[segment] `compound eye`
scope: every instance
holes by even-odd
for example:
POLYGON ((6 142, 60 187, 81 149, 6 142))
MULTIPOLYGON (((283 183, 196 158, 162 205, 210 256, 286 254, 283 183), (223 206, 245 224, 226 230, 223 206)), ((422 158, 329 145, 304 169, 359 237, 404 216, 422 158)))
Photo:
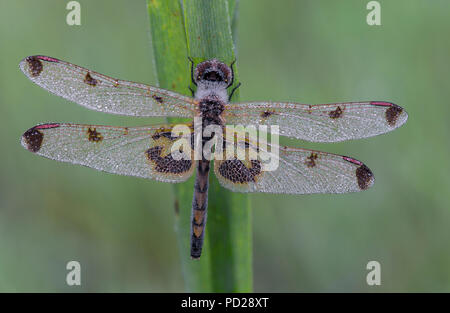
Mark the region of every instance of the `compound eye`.
POLYGON ((216 82, 220 82, 224 81, 224 79, 221 74, 220 72, 214 71, 209 71, 211 72, 207 72, 204 74, 202 79, 207 81, 216 82))

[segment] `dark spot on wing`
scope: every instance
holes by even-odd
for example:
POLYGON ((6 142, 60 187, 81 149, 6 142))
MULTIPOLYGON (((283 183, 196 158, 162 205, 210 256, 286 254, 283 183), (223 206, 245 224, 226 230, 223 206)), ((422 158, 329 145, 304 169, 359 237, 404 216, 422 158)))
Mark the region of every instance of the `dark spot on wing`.
POLYGON ((330 118, 335 119, 341 117, 343 113, 343 111, 339 105, 334 111, 330 111, 329 114, 330 118))
POLYGON ((176 136, 172 136, 172 132, 170 131, 157 131, 152 135, 152 139, 155 140, 157 140, 161 138, 162 137, 166 138, 172 141, 174 141, 180 138, 181 137, 176 136))
POLYGON ((386 119, 388 123, 391 127, 395 126, 397 120, 399 116, 402 113, 403 109, 399 106, 394 104, 388 108, 385 113, 386 119))
POLYGON ((373 173, 371 171, 365 164, 362 165, 356 169, 356 174, 358 185, 361 190, 365 190, 369 188, 372 184, 374 179, 373 173))
POLYGON ((172 141, 174 141, 180 138, 179 136, 173 136, 171 131, 167 131, 169 132, 165 132, 161 133, 161 136, 166 138, 172 141))
POLYGON ((153 140, 157 140, 161 138, 161 136, 159 132, 154 132, 156 133, 152 135, 152 138, 153 140))
POLYGON ((162 97, 156 95, 152 95, 152 98, 156 101, 161 104, 164 102, 162 97))
POLYGON ((103 140, 103 136, 98 132, 97 133, 96 128, 88 128, 87 132, 88 138, 89 141, 94 142, 99 142, 103 140))
POLYGON ((316 166, 316 161, 318 158, 318 154, 313 152, 307 157, 307 158, 305 162, 306 165, 310 168, 312 168, 316 166))
POLYGON ((147 150, 146 153, 147 158, 155 164, 155 169, 157 172, 164 173, 179 174, 187 172, 191 169, 192 164, 192 160, 183 160, 185 159, 177 160, 173 159, 171 153, 164 157, 161 157, 162 147, 160 146, 156 146, 147 150))
POLYGON ((43 65, 41 60, 39 60, 39 58, 35 56, 30 56, 26 58, 26 62, 28 63, 29 67, 29 71, 31 75, 31 76, 35 77, 39 76, 43 69, 43 65))
POLYGON ((43 132, 33 127, 25 132, 22 136, 22 139, 25 143, 28 150, 35 153, 39 151, 41 147, 44 135, 43 132))
POLYGON ((98 83, 98 81, 91 76, 89 72, 85 75, 84 82, 87 84, 91 86, 96 86, 98 83))
POLYGON ((221 163, 219 167, 219 173, 226 179, 234 183, 242 183, 240 184, 251 182, 255 182, 258 175, 261 174, 261 162, 257 160, 251 160, 251 168, 246 167, 244 163, 240 160, 236 159, 226 160, 221 163))
POLYGON ((276 113, 272 111, 265 111, 261 113, 261 117, 263 118, 267 118, 276 113))

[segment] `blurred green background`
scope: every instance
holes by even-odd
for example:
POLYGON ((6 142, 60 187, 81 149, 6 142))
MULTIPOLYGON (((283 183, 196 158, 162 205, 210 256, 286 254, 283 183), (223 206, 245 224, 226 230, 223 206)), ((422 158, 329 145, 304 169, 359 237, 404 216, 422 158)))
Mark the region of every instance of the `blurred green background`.
MULTIPOLYGON (((254 287, 259 292, 336 291, 450 291, 450 147, 449 143, 450 89, 450 2, 446 0, 413 0, 381 1, 382 26, 367 26, 366 0, 329 1, 323 0, 293 1, 244 0, 240 2, 237 48, 242 100, 287 100, 313 104, 344 101, 377 100, 392 101, 404 107, 410 115, 407 124, 390 134, 362 140, 332 144, 314 144, 285 139, 288 144, 352 156, 367 163, 376 176, 376 184, 369 190, 358 194, 297 196, 252 194, 254 229, 254 287), (366 284, 366 265, 371 259, 381 263, 382 286, 371 287, 366 284)), ((50 94, 29 81, 18 69, 19 60, 29 55, 41 54, 60 58, 118 78, 154 84, 155 78, 145 1, 81 1, 81 26, 67 26, 65 1, 0 0, 0 7, 0 272, 0 291, 130 291, 171 292, 184 290, 177 244, 175 237, 172 187, 168 184, 107 174, 83 167, 51 161, 34 155, 20 147, 20 136, 28 128, 42 122, 71 122, 131 126, 157 123, 163 120, 119 117, 88 110, 50 94), (80 261, 82 269, 82 287, 68 287, 65 281, 66 263, 71 260, 80 261)))

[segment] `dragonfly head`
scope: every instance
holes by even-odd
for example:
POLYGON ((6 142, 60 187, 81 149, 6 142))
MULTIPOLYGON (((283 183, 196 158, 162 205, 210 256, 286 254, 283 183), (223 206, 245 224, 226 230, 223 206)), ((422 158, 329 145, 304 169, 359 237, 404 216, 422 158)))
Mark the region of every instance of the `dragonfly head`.
POLYGON ((232 72, 229 66, 224 63, 219 61, 216 59, 212 59, 199 63, 196 68, 194 75, 194 79, 196 83, 204 83, 208 82, 228 85, 232 80, 232 72))

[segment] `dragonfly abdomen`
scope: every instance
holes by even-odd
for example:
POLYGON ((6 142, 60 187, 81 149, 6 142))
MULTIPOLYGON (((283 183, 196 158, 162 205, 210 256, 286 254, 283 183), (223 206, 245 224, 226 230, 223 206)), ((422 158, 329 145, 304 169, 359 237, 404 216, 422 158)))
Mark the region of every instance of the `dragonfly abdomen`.
POLYGON ((203 159, 198 161, 196 178, 194 188, 194 192, 191 217, 191 256, 194 260, 200 258, 202 250, 205 229, 207 217, 208 191, 209 179, 210 161, 203 159))

